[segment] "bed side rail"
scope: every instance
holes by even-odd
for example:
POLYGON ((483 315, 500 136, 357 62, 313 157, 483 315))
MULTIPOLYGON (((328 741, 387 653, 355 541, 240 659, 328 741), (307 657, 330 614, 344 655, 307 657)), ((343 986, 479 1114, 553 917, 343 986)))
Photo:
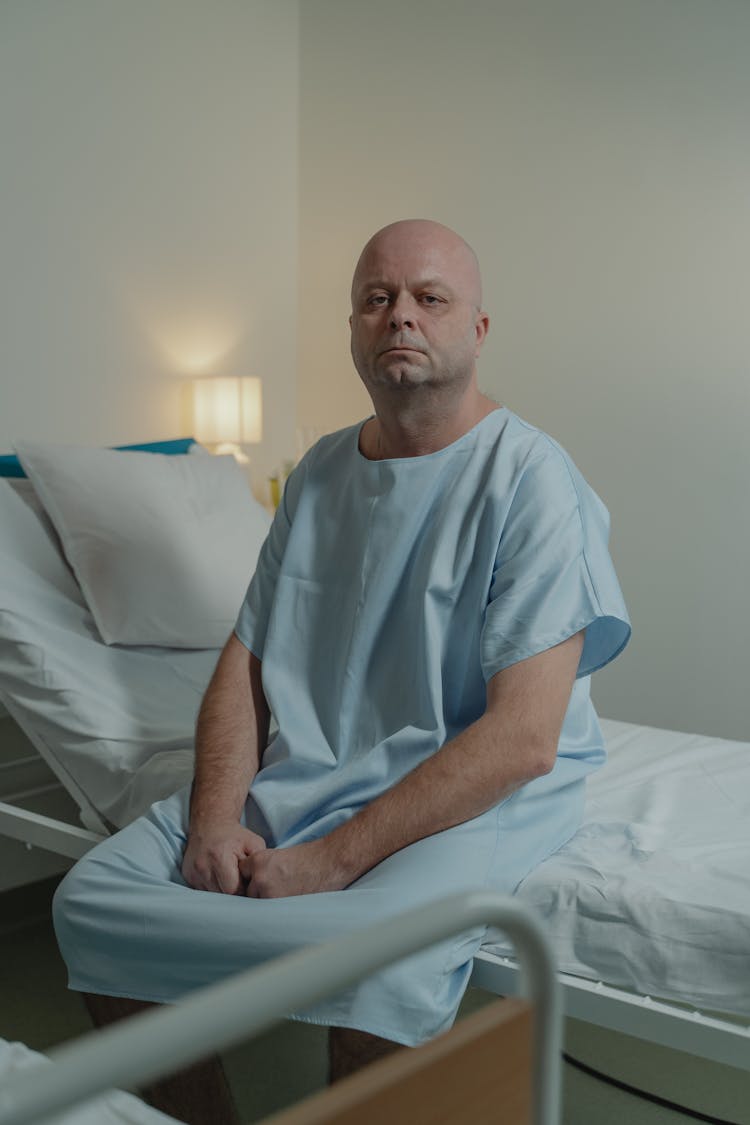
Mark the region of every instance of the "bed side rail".
POLYGON ((36 846, 77 860, 105 837, 88 830, 0 801, 0 834, 23 842, 30 846, 36 846))
POLYGON ((533 1125, 559 1125, 560 1104, 561 1001, 551 953, 546 935, 537 919, 518 901, 488 890, 449 897, 336 940, 289 955, 199 991, 177 1005, 139 1015, 49 1053, 55 1064, 9 1080, 0 1091, 0 1125, 28 1125, 53 1110, 60 1110, 111 1087, 141 1085, 265 1029, 291 1011, 303 1009, 391 963, 432 944, 478 925, 491 924, 503 930, 512 939, 523 968, 523 989, 535 1007, 533 1125))
MULTIPOLYGON (((608 1029, 750 1072, 750 1024, 712 1015, 646 996, 641 996, 598 982, 560 972, 558 977, 561 987, 565 1015, 608 1029)), ((472 985, 503 996, 513 996, 519 992, 520 970, 517 961, 482 950, 475 958, 471 981, 472 985)))

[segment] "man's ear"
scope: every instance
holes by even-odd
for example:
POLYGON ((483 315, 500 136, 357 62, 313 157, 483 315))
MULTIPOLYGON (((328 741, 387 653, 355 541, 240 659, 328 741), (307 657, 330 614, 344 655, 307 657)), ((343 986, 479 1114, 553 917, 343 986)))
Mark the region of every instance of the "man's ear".
POLYGON ((478 357, 485 338, 489 331, 490 321, 488 314, 484 312, 480 312, 475 323, 476 342, 475 357, 478 357))

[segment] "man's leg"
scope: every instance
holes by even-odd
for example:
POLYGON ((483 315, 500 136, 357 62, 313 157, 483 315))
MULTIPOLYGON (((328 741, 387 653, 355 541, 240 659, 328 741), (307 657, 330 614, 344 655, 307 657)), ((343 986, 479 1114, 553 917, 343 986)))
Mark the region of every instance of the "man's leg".
POLYGON ((359 1030, 331 1027, 329 1031, 329 1084, 332 1084, 369 1064, 398 1050, 403 1049, 401 1044, 359 1030))
MULTIPOLYGON (((142 1096, 151 1106, 189 1125, 241 1125, 219 1056, 213 1056, 182 1071, 176 1072, 141 1090, 142 1096)), ((85 1003, 94 1025, 99 1028, 158 1005, 150 1003, 122 998, 82 993, 85 1003)))

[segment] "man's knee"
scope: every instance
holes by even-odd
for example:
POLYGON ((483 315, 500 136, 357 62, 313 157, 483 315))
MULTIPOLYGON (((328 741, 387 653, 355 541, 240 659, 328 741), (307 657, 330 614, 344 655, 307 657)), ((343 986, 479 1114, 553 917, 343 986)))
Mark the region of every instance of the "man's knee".
POLYGON ((375 1061, 403 1048, 401 1044, 358 1030, 345 1028, 331 1027, 329 1031, 329 1085, 375 1061))
POLYGON ((80 896, 78 867, 82 861, 77 864, 69 871, 57 887, 52 902, 52 919, 54 929, 61 952, 65 957, 65 948, 71 944, 75 945, 75 940, 72 935, 71 920, 76 912, 75 903, 80 896))
POLYGON ((88 889, 88 870, 89 860, 85 855, 68 871, 55 890, 52 902, 52 914, 55 927, 62 926, 80 910, 81 903, 85 900, 88 889))
POLYGON ((70 969, 71 957, 75 961, 86 944, 85 933, 91 924, 97 925, 97 911, 90 906, 94 900, 89 885, 88 859, 84 856, 66 875, 56 889, 52 903, 52 921, 59 949, 70 969))

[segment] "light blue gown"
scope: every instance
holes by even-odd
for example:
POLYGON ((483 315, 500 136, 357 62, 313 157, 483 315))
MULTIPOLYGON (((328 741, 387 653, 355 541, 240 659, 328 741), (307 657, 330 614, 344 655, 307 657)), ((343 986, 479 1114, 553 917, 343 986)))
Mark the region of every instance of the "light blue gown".
MULTIPOLYGON (((605 759, 603 740, 589 692, 591 674, 614 658, 629 640, 630 624, 608 550, 609 513, 559 444, 505 408, 498 408, 451 445, 422 457, 369 461, 358 450, 361 423, 325 437, 311 449, 289 479, 238 619, 235 633, 262 661, 263 687, 278 729, 269 743, 246 802, 244 822, 277 848, 315 839, 340 825, 483 714, 487 681, 497 672, 585 630, 585 642, 553 770, 478 817, 394 853, 343 891, 263 901, 188 889, 180 873, 187 821, 188 791, 179 792, 88 854, 65 879, 55 899, 55 924, 73 989, 173 1002, 194 988, 288 951, 365 927, 370 922, 455 891, 490 887, 511 893, 530 870, 569 839, 580 823, 585 776, 605 759)), ((414 1046, 451 1026, 484 931, 478 928, 407 959, 296 1018, 362 1030, 414 1046)))

